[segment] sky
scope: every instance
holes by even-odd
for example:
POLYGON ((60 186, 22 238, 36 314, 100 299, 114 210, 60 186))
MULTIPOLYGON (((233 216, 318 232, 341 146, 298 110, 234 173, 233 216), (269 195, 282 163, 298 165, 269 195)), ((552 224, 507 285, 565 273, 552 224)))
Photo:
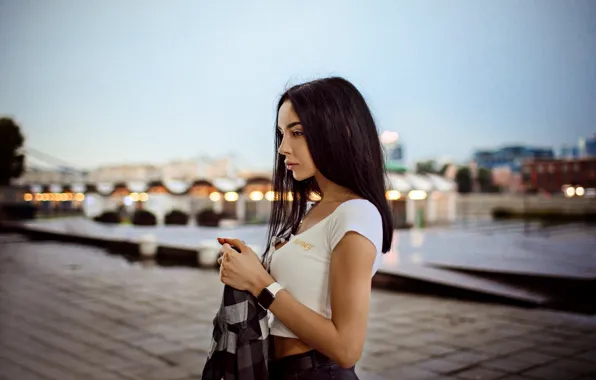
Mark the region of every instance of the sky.
POLYGON ((152 1, 0 0, 0 116, 13 116, 26 134, 26 146, 56 157, 80 169, 120 163, 163 163, 172 160, 233 154, 248 170, 272 166, 275 105, 282 92, 290 85, 324 76, 341 75, 355 84, 365 96, 380 130, 398 131, 408 161, 437 157, 466 160, 474 150, 514 143, 556 147, 596 133, 596 2, 591 0, 347 1, 206 1, 188 0, 152 1))

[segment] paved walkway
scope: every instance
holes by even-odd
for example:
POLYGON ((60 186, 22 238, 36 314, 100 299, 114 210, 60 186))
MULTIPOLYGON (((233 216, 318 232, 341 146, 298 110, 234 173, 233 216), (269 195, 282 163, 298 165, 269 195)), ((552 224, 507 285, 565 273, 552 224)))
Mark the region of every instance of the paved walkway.
MULTIPOLYGON (((124 379, 167 380, 199 379, 210 337, 212 319, 219 305, 222 287, 216 272, 187 268, 165 268, 128 262, 120 257, 108 255, 101 249, 56 243, 32 243, 16 235, 0 235, 0 380, 52 379, 59 380, 77 379, 114 380, 124 379)), ((371 317, 364 356, 357 367, 361 379, 397 379, 401 380, 444 379, 596 379, 596 318, 543 310, 534 310, 418 296, 375 290, 372 297, 371 317)))

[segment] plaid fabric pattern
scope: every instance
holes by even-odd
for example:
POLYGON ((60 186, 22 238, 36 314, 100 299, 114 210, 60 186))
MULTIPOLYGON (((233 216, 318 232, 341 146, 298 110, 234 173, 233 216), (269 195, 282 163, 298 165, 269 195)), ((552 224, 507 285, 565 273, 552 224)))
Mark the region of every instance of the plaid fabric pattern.
POLYGON ((272 356, 270 352, 271 347, 269 339, 268 312, 259 305, 255 297, 248 292, 238 290, 226 285, 224 288, 221 306, 213 321, 214 326, 211 347, 202 374, 202 380, 264 380, 269 378, 269 361, 272 356))

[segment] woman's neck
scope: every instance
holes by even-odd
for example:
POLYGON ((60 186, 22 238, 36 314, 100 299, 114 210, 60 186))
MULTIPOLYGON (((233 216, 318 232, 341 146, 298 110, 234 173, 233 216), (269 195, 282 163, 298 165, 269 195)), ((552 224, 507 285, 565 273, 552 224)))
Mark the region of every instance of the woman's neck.
POLYGON ((322 195, 322 199, 318 202, 319 204, 336 203, 340 203, 352 199, 359 197, 354 192, 347 188, 336 184, 330 181, 319 174, 318 176, 314 175, 318 185, 318 186, 321 191, 322 195))

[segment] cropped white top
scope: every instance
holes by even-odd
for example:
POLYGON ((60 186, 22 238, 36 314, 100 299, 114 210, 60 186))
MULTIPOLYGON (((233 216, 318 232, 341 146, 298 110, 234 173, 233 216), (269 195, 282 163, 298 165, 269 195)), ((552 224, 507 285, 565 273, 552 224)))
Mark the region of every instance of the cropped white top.
MULTIPOLYGON (((371 276, 375 274, 381 264, 383 236, 382 221, 381 216, 376 207, 369 200, 357 199, 352 199, 340 204, 332 213, 313 226, 298 235, 291 235, 289 241, 282 247, 276 250, 277 239, 271 242, 271 255, 270 272, 274 279, 290 293, 293 297, 306 306, 327 318, 331 318, 329 274, 332 251, 339 242, 348 231, 354 231, 370 240, 376 248, 376 257, 371 276)), ((270 333, 275 336, 298 338, 278 319, 272 314, 270 320, 270 333)))

